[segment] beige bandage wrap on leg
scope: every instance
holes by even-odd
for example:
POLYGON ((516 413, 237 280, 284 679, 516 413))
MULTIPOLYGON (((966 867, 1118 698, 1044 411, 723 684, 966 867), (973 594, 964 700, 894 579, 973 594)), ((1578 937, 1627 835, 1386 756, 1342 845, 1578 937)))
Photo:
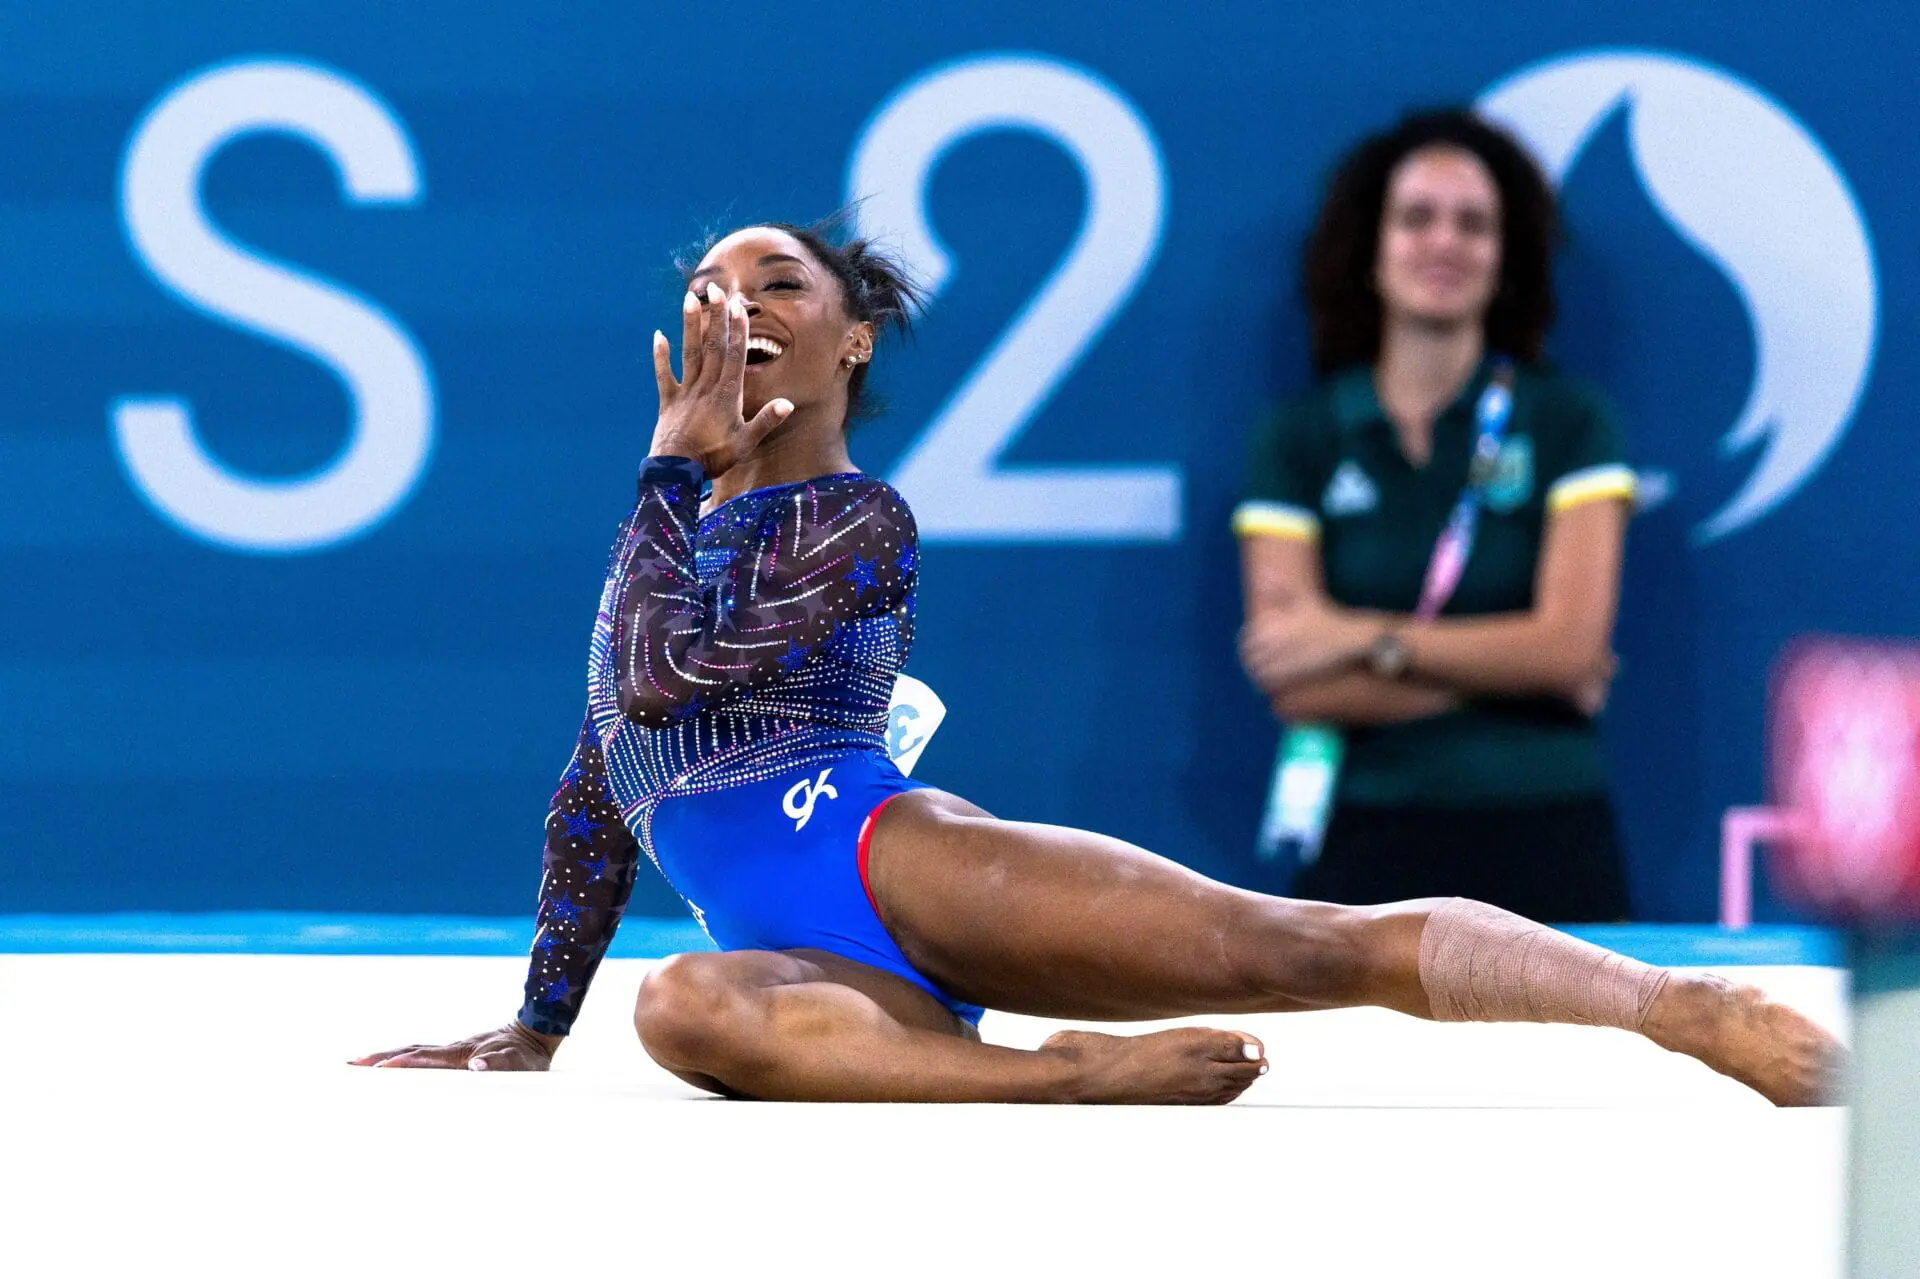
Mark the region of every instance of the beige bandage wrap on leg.
POLYGON ((1638 1032, 1669 977, 1668 971, 1611 952, 1498 908, 1463 898, 1450 898, 1430 913, 1421 937, 1419 973, 1436 1021, 1541 1022, 1604 1025, 1638 1032))

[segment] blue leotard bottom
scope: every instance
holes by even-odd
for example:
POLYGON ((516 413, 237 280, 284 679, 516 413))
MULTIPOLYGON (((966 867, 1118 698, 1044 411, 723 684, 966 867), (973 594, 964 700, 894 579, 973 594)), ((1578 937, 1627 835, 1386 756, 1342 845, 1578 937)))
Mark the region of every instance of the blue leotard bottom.
POLYGON ((877 916, 865 884, 861 843, 869 817, 892 797, 925 786, 906 777, 879 750, 851 752, 829 763, 716 792, 663 799, 651 817, 651 838, 662 872, 693 908, 709 936, 724 950, 819 949, 887 971, 917 985, 962 1019, 977 1024, 983 1009, 953 998, 910 965, 877 916))

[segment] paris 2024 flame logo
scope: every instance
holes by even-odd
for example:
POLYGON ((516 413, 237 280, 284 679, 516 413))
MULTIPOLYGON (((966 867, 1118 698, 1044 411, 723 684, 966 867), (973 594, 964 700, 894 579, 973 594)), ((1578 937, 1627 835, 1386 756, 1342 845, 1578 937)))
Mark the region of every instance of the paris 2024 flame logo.
POLYGON ((1617 111, 1624 111, 1632 160, 1645 193, 1672 230, 1726 276, 1751 317, 1756 355, 1755 377, 1744 407, 1722 439, 1723 450, 1734 455, 1764 442, 1764 449, 1740 490, 1696 530, 1700 542, 1714 540, 1753 522, 1786 500, 1816 472, 1847 430, 1867 380, 1877 336, 1878 303, 1875 270, 1865 222, 1847 184, 1818 141, 1782 106, 1728 72, 1689 59, 1651 52, 1597 51, 1563 56, 1522 69, 1484 93, 1479 107, 1527 142, 1555 182, 1563 182, 1596 132, 1617 111))

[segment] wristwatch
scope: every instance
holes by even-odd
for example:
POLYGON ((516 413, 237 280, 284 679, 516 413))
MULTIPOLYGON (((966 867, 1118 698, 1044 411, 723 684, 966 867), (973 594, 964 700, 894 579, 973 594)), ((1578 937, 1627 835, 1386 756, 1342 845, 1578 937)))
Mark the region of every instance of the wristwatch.
POLYGON ((1366 653, 1366 662, 1373 673, 1382 678, 1395 679, 1404 674, 1408 667, 1410 654, 1404 641, 1398 632, 1387 631, 1376 637, 1369 646, 1366 653))

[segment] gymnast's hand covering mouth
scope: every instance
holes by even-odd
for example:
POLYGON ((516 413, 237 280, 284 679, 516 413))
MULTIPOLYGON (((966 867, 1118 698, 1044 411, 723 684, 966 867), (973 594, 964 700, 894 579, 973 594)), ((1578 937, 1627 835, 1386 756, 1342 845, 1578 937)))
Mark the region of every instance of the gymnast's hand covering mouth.
POLYGON ((779 435, 841 430, 855 373, 871 357, 874 325, 849 316, 842 283, 790 234, 775 227, 748 227, 715 243, 692 274, 683 304, 682 368, 674 378, 669 339, 656 332, 653 353, 661 404, 651 454, 692 458, 714 479, 779 435))

